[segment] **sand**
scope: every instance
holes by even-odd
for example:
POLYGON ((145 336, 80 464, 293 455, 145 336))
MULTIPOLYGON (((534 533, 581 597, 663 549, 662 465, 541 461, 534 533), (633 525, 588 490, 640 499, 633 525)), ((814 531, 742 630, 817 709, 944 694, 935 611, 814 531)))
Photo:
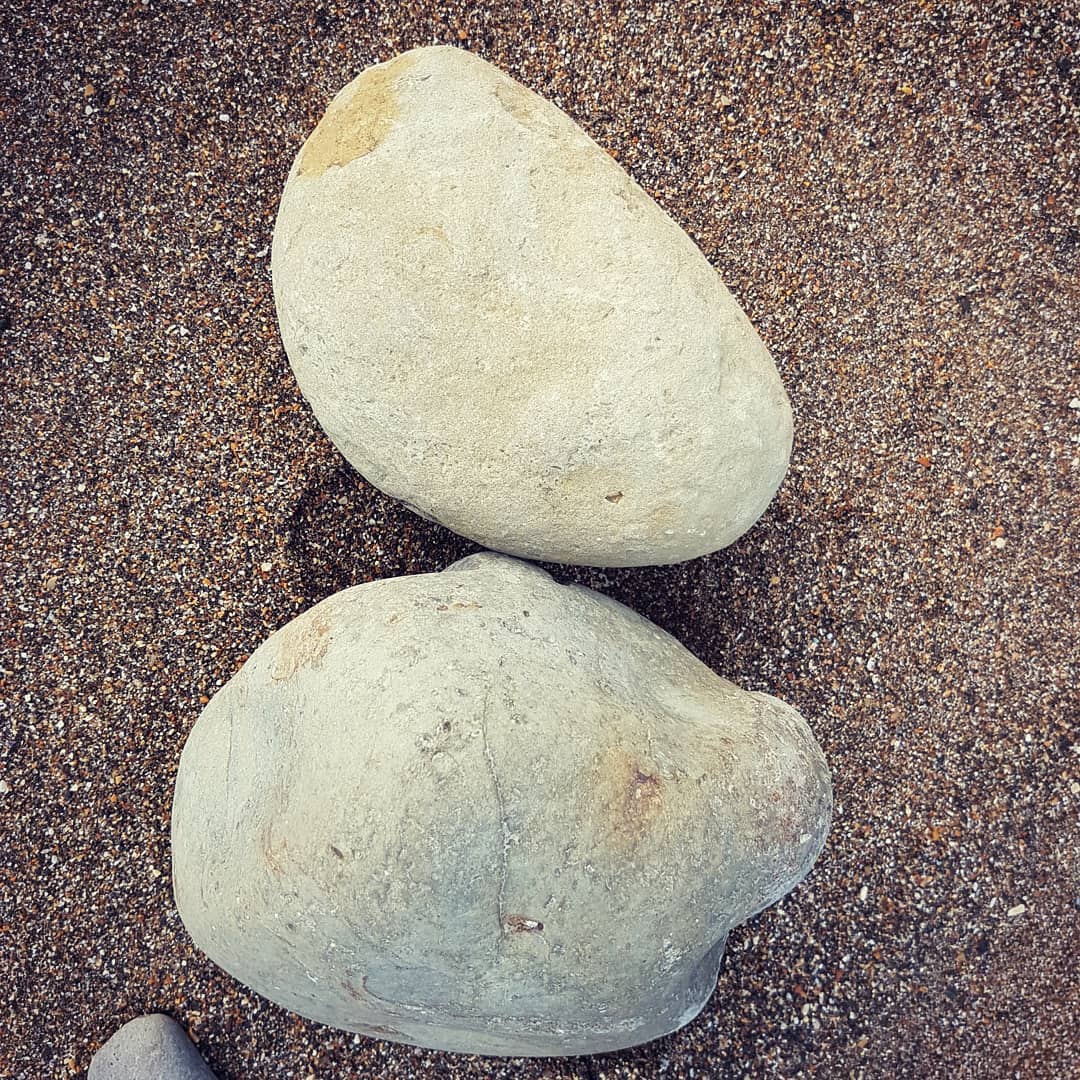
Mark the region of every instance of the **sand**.
POLYGON ((1080 773, 1076 642, 1080 303, 1080 23, 1061 6, 955 5, 947 16, 925 5, 631 5, 355 5, 355 11, 290 3, 98 5, 0 2, 0 403, 0 973, 0 1077, 82 1076, 94 1051, 129 1017, 162 1010, 184 1024, 221 1080, 272 1078, 893 1076, 1062 1077, 1076 1071, 1080 773), (368 64, 434 41, 471 48, 560 105, 606 147, 700 244, 772 349, 795 405, 796 446, 790 475, 764 519, 729 550, 678 567, 555 571, 617 597, 672 632, 720 674, 791 701, 811 721, 833 769, 837 819, 819 867, 795 893, 733 934, 713 1000, 689 1028, 646 1047, 592 1059, 504 1062, 418 1051, 329 1030, 286 1013, 244 989, 194 950, 172 905, 168 832, 172 784, 183 741, 203 705, 269 632, 335 589, 376 578, 438 569, 473 547, 376 493, 337 455, 302 402, 276 335, 268 252, 278 196, 291 159, 336 90, 368 64))

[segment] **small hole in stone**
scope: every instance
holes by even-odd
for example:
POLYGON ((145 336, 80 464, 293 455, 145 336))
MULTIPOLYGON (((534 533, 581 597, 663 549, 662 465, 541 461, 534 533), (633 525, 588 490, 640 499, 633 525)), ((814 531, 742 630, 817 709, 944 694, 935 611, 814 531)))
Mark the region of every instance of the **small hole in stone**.
POLYGON ((612 493, 605 496, 606 501, 613 503, 618 503, 623 498, 623 494, 620 490, 616 492, 612 493))

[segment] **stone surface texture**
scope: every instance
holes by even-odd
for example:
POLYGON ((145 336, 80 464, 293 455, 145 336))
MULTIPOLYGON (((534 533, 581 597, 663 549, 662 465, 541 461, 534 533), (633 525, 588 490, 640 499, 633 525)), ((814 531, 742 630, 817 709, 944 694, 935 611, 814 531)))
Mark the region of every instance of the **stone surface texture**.
POLYGON ((462 48, 436 47, 411 51, 363 72, 339 93, 293 163, 281 200, 273 243, 273 281, 282 336, 295 375, 318 420, 347 459, 372 483, 446 526, 490 548, 552 561, 618 566, 679 562, 722 548, 752 526, 773 496, 786 471, 793 434, 790 408, 775 365, 747 317, 688 235, 566 113, 462 48))
POLYGON ((441 1049, 504 1055, 576 1054, 616 1049, 668 1033, 694 1018, 711 995, 728 931, 787 892, 808 872, 824 842, 832 809, 829 774, 819 747, 799 713, 767 694, 747 693, 715 675, 668 634, 613 600, 579 586, 561 586, 535 565, 481 553, 444 572, 368 583, 331 596, 271 636, 203 711, 180 760, 173 814, 174 889, 179 912, 197 944, 239 980, 292 1010, 340 1028, 441 1049))
POLYGON ((133 1019, 120 1028, 93 1056, 86 1080, 214 1080, 214 1076, 181 1026, 169 1017, 161 1014, 152 1014, 133 1019))

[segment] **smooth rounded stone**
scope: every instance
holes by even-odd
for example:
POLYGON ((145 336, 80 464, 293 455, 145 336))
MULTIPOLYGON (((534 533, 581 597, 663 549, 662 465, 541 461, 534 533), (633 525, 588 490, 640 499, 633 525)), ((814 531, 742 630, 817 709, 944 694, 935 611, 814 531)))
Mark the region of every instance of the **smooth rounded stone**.
POLYGON ((181 917, 198 946, 236 978, 287 1008, 335 1027, 428 1047, 483 1054, 552 1055, 610 1051, 668 1033, 694 1018, 714 988, 727 931, 789 891, 810 869, 825 840, 832 805, 829 772, 809 727, 793 709, 767 694, 745 692, 714 674, 669 635, 623 606, 587 588, 558 585, 541 569, 500 555, 472 556, 445 572, 370 582, 333 595, 273 634, 204 709, 181 756, 172 817, 175 898, 181 917))
POLYGON ((181 1026, 164 1014, 152 1014, 133 1019, 118 1030, 94 1055, 88 1073, 88 1080, 214 1080, 214 1076, 181 1026))
POLYGON ((468 51, 436 46, 415 50, 365 71, 338 94, 298 155, 286 182, 274 233, 272 269, 281 333, 294 373, 320 424, 347 459, 371 482, 426 516, 493 549, 550 561, 615 566, 678 562, 727 546, 756 522, 785 476, 793 434, 790 407, 774 363, 749 321, 695 244, 619 165, 560 110, 468 51))

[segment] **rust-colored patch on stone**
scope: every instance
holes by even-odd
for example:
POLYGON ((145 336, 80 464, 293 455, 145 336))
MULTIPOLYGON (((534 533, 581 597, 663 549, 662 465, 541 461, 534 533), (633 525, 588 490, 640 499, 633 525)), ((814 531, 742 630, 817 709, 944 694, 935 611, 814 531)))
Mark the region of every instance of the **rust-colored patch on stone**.
POLYGON ((513 933, 538 933, 543 931, 544 925, 542 921, 517 914, 511 914, 504 917, 504 926, 507 931, 513 933))
POLYGON ((297 627, 288 627, 283 631, 278 653, 271 675, 272 679, 276 681, 288 680, 303 668, 317 667, 328 649, 330 641, 330 628, 328 623, 319 616, 312 616, 297 627))
POLYGON ((634 755, 620 748, 613 748, 601 756, 596 770, 595 789, 598 801, 602 831, 617 849, 633 849, 641 842, 664 812, 665 804, 664 782, 657 772, 634 755))
POLYGON ((442 243, 449 246, 450 242, 448 237, 445 231, 442 227, 434 225, 421 226, 417 231, 417 235, 423 237, 429 237, 442 243))
POLYGON ((287 840, 283 837, 276 839, 273 834, 273 825, 271 824, 265 827, 262 833, 262 852, 263 860, 268 870, 274 875, 279 877, 283 875, 288 854, 288 847, 287 840))
POLYGON ((302 149, 296 172, 299 176, 318 177, 332 167, 340 167, 373 151, 392 129, 399 116, 396 81, 415 60, 406 54, 390 62, 372 67, 359 76, 347 97, 333 101, 302 149))
MULTIPOLYGON (((343 979, 340 984, 343 990, 355 1001, 367 1008, 381 1009, 385 1012, 385 1003, 370 992, 367 987, 367 976, 363 975, 361 979, 361 988, 357 987, 350 977, 343 979)), ((397 1029, 385 1025, 364 1023, 363 1027, 364 1031, 379 1037, 392 1038, 406 1038, 397 1029)))
POLYGON ((757 852, 766 853, 787 850, 798 844, 800 833, 806 829, 807 811, 801 801, 799 789, 791 778, 787 778, 782 785, 775 787, 761 800, 753 820, 754 831, 751 836, 751 845, 757 852))

